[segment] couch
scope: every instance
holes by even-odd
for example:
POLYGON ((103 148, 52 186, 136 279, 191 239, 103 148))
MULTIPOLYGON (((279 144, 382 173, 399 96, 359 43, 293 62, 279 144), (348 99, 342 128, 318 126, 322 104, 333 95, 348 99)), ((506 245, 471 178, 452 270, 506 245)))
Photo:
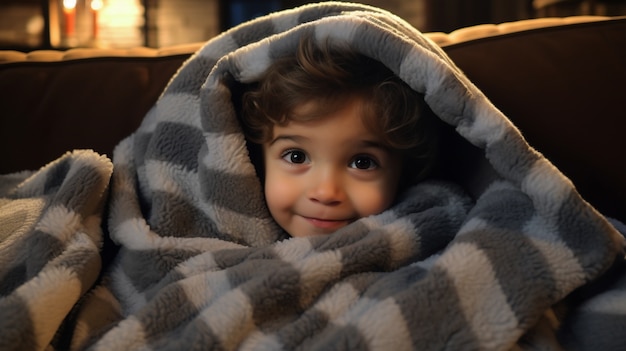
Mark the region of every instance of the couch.
MULTIPOLYGON (((607 216, 626 221, 626 139, 623 135, 626 122, 626 17, 575 16, 564 18, 541 18, 501 24, 486 24, 459 29, 450 33, 427 33, 428 37, 440 45, 473 82, 516 124, 530 144, 549 159, 572 180, 584 198, 607 216)), ((0 174, 37 169, 70 150, 89 149, 111 156, 114 145, 135 130, 176 71, 203 43, 192 43, 164 48, 104 49, 78 48, 65 51, 43 50, 30 52, 0 51, 0 174)))
MULTIPOLYGON (((626 319, 623 308, 626 285, 623 146, 619 133, 623 126, 625 18, 585 17, 544 19, 464 28, 452 33, 428 33, 429 41, 396 16, 356 4, 329 2, 278 13, 252 21, 210 41, 173 48, 110 51, 95 49, 1 54, 8 63, 0 64, 2 127, 2 172, 0 192, 0 350, 81 349, 382 349, 553 349, 586 350, 622 349, 626 319), (240 94, 274 58, 293 53, 297 40, 313 26, 316 40, 338 40, 385 63, 420 93, 439 118, 443 132, 440 176, 454 181, 427 180, 403 191, 389 210, 352 221, 329 235, 290 238, 271 218, 236 113, 240 94), (606 219, 576 193, 573 184, 599 211, 617 220, 606 219), (535 150, 545 154, 571 181, 535 150)), ((298 216, 327 223, 343 206, 298 216)))

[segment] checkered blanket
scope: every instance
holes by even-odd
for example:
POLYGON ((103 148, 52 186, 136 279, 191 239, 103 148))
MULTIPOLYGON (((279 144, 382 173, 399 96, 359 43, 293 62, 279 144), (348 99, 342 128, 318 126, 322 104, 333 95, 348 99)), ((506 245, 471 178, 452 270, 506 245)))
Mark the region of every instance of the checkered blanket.
POLYGON ((570 181, 529 145, 508 119, 467 79, 442 50, 400 18, 379 9, 355 4, 330 2, 275 13, 241 25, 212 39, 182 66, 136 132, 117 145, 112 162, 90 151, 73 151, 36 172, 26 172, 0 177, 0 350, 189 350, 193 349, 224 350, 468 350, 575 349, 616 350, 626 344, 626 276, 624 272, 624 238, 614 226, 580 197, 570 181), (274 59, 294 53, 299 38, 306 33, 318 40, 345 44, 382 62, 414 89, 424 94, 427 104, 461 141, 453 151, 463 158, 464 168, 446 167, 453 176, 428 180, 405 191, 390 210, 359 220, 326 237, 288 238, 273 221, 264 203, 262 185, 251 162, 232 97, 236 85, 255 82, 274 59))

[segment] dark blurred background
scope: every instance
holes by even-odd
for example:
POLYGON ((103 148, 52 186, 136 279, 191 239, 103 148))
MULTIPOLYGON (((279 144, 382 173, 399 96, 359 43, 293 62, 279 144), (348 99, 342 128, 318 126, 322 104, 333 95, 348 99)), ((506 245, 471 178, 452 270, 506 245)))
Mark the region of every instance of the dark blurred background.
MULTIPOLYGON (((243 21, 274 11, 306 4, 312 1, 281 0, 67 0, 0 0, 0 49, 12 49, 22 51, 41 49, 58 49, 74 47, 101 47, 124 48, 139 46, 159 47, 207 40, 222 31, 243 21)), ((488 23, 498 23, 539 17, 585 15, 626 15, 626 0, 586 1, 572 0, 377 0, 360 2, 389 10, 403 18, 423 32, 441 31, 448 32, 466 26, 488 23)))

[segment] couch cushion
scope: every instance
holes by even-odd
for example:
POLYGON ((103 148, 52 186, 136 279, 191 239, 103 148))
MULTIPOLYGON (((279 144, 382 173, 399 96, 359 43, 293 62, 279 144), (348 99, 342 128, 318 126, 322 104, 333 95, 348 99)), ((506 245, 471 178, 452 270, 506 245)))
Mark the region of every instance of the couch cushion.
POLYGON ((582 195, 606 215, 626 220, 626 110, 626 18, 542 28, 496 36, 445 46, 444 49, 473 82, 517 125, 530 143, 547 157, 573 181, 582 195))
POLYGON ((123 138, 133 132, 172 76, 190 53, 152 57, 95 57, 77 60, 71 59, 50 62, 25 60, 0 65, 0 110, 2 114, 0 127, 0 174, 29 169, 37 169, 72 149, 87 148, 111 156, 114 146, 123 138))

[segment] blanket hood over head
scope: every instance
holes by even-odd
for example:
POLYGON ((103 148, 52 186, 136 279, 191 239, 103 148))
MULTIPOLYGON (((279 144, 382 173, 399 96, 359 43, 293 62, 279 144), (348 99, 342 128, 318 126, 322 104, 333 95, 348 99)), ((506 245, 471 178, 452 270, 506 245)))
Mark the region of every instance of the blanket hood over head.
MULTIPOLYGON (((76 309, 69 323, 71 345, 95 350, 124 349, 244 349, 248 350, 339 349, 403 350, 407 349, 506 350, 519 347, 554 347, 584 338, 589 329, 566 299, 574 290, 588 285, 623 258, 623 238, 609 222, 579 196, 571 182, 525 141, 518 130, 465 76, 440 48, 400 18, 382 10, 358 4, 329 2, 273 13, 234 28, 211 40, 182 66, 136 132, 116 147, 107 222, 111 238, 121 249, 102 280, 76 309), (452 151, 451 162, 464 157, 463 167, 447 166, 456 182, 431 180, 407 190, 393 207, 381 214, 361 219, 327 237, 287 238, 271 217, 265 205, 261 182, 252 164, 232 98, 234 84, 255 82, 275 59, 295 53, 300 38, 306 34, 317 40, 339 43, 382 62, 412 88, 423 94, 429 107, 461 141, 452 151)), ((609 339, 598 334, 624 324, 624 314, 609 315, 593 330, 594 348, 609 339)))
MULTIPOLYGON (((570 182, 539 154, 527 145, 518 131, 459 70, 442 50, 401 19, 385 11, 364 5, 331 2, 307 6, 274 14, 237 27, 210 41, 182 68, 132 139, 119 146, 133 148, 134 161, 122 159, 123 151, 117 152, 117 164, 132 161, 139 178, 140 189, 151 209, 151 226, 163 235, 184 236, 217 231, 226 234, 229 240, 253 246, 266 245, 280 238, 264 206, 260 184, 250 162, 244 140, 231 98, 233 82, 249 83, 257 81, 272 62, 279 57, 294 55, 300 38, 304 35, 313 35, 318 43, 327 40, 345 45, 382 62, 414 89, 423 94, 428 105, 444 122, 453 126, 462 138, 482 149, 491 167, 485 167, 477 158, 475 168, 462 170, 477 173, 488 179, 475 181, 483 184, 470 192, 482 192, 485 184, 495 180, 490 168, 495 169, 496 176, 511 182, 532 198, 536 209, 555 210, 570 202, 576 206, 585 207, 580 200, 568 201, 570 197, 578 197, 570 182), (178 224, 170 229, 166 215, 172 206, 167 194, 185 194, 193 195, 188 203, 201 202, 204 210, 189 212, 210 218, 194 217, 185 229, 178 224), (191 171, 193 178, 178 179, 173 171, 191 171), (152 173, 171 174, 160 181, 152 180, 152 173), (160 189, 169 184, 179 189, 160 189)), ((464 178, 477 178, 477 174, 464 174, 464 178)))

